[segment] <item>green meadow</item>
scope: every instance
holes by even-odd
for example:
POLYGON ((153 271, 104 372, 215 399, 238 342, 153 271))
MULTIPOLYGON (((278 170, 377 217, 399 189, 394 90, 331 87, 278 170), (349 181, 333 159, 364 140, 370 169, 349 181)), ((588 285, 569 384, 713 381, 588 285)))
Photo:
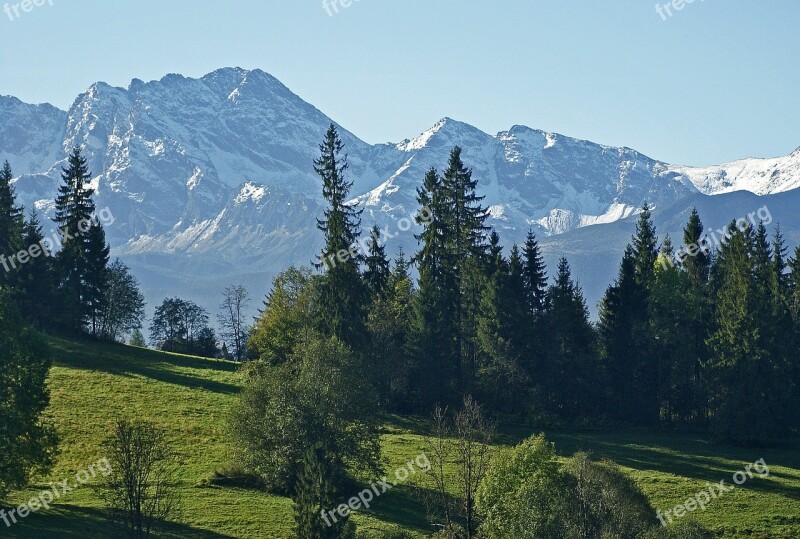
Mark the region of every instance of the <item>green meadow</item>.
MULTIPOLYGON (((49 377, 51 396, 50 416, 60 435, 59 453, 54 468, 44 477, 36 477, 27 490, 12 493, 5 505, 21 504, 58 481, 75 478, 77 473, 104 457, 101 444, 117 418, 147 419, 165 428, 174 443, 180 463, 180 489, 183 501, 179 523, 171 524, 168 536, 210 538, 290 537, 293 524, 291 500, 252 489, 223 487, 207 480, 216 472, 230 469, 233 460, 225 432, 226 416, 243 382, 235 363, 178 355, 118 345, 48 338, 55 362, 49 377)), ((666 511, 723 479, 730 486, 733 474, 762 457, 770 468, 768 477, 754 476, 737 488, 712 501, 704 511, 696 511, 690 516, 722 538, 800 538, 800 443, 780 448, 739 448, 717 445, 693 435, 639 431, 569 431, 545 432, 563 457, 581 449, 616 461, 636 480, 655 508, 666 511)), ((0 521, 0 537, 110 537, 115 531, 106 523, 95 479, 58 499, 49 510, 38 511, 8 528, 0 521)), ((432 532, 412 479, 376 498, 370 510, 356 513, 355 519, 361 537, 422 537, 432 532)), ((386 472, 390 473, 423 452, 426 423, 423 419, 386 416, 383 443, 386 472)), ((535 431, 520 425, 501 426, 496 443, 510 446, 535 431)))

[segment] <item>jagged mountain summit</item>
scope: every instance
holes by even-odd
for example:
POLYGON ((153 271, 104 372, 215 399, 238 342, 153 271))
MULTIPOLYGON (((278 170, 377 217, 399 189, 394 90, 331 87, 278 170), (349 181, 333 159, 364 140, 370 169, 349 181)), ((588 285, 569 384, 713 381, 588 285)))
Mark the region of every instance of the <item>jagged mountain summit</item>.
MULTIPOLYGON (((267 289, 269 276, 291 264, 310 264, 320 244, 314 218, 321 212, 320 184, 311 165, 330 119, 264 71, 224 68, 197 79, 172 74, 148 83, 136 79, 125 89, 98 82, 79 96, 67 112, 48 105, 28 105, 12 97, 0 97, 0 159, 8 159, 18 177, 14 183, 21 204, 49 214, 64 160, 72 146, 83 146, 90 163, 98 207, 109 207, 116 221, 106 230, 116 256, 124 258, 139 275, 151 304, 166 293, 187 295, 208 302, 223 285, 237 281, 251 284, 259 294, 267 289)), ((759 195, 774 195, 800 188, 800 150, 778 159, 749 159, 715 167, 695 168, 666 164, 628 148, 615 148, 521 126, 493 135, 447 117, 417 137, 394 144, 370 145, 338 125, 347 149, 353 200, 364 207, 364 226, 394 227, 398 220, 416 211, 415 193, 427 168, 445 166, 452 146, 461 146, 491 213, 491 221, 506 243, 520 241, 530 227, 541 235, 554 237, 593 225, 613 223, 630 218, 645 200, 659 208, 672 208, 701 195, 722 196, 741 189, 759 195)), ((395 239, 388 252, 415 248, 411 230, 395 239)))

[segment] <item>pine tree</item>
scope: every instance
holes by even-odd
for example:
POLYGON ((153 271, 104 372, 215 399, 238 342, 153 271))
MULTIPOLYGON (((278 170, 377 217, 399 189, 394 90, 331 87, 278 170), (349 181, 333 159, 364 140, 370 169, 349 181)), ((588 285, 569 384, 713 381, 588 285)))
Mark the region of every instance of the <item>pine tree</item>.
POLYGON ((391 273, 390 268, 390 264, 385 252, 385 248, 380 242, 380 231, 378 227, 374 226, 371 231, 368 247, 369 250, 365 260, 366 266, 366 270, 364 273, 364 280, 373 298, 380 297, 384 297, 387 292, 388 281, 391 273))
POLYGON ((37 214, 35 210, 30 213, 29 219, 25 223, 23 237, 23 246, 32 253, 32 247, 37 245, 36 251, 40 255, 31 257, 29 261, 20 267, 18 278, 18 293, 20 310, 24 318, 38 329, 50 328, 55 322, 51 314, 53 297, 55 293, 55 282, 52 265, 53 261, 48 242, 44 237, 42 227, 37 214))
POLYGON ((443 213, 447 228, 445 247, 444 266, 454 287, 445 290, 445 303, 454 305, 456 350, 459 355, 456 365, 456 385, 460 393, 468 392, 474 381, 475 367, 477 363, 476 322, 477 306, 480 300, 481 276, 477 274, 487 254, 486 233, 489 229, 485 224, 489 212, 480 205, 484 197, 477 195, 477 180, 473 179, 471 170, 466 167, 461 158, 462 150, 457 145, 451 152, 448 165, 442 176, 442 189, 446 212, 443 213))
POLYGON ((729 441, 744 443, 764 442, 785 436, 797 405, 792 398, 795 390, 791 383, 791 368, 776 325, 770 281, 774 278, 771 262, 770 249, 763 224, 754 232, 752 228, 738 229, 735 222, 731 224, 731 237, 719 253, 718 269, 720 286, 716 293, 716 329, 708 342, 712 353, 709 364, 712 430, 716 437, 729 441))
POLYGON ((598 401, 597 389, 599 377, 596 355, 594 331, 590 322, 588 310, 581 288, 573 281, 569 264, 563 256, 559 262, 554 284, 548 289, 547 306, 544 323, 548 336, 545 369, 543 373, 545 395, 551 411, 566 419, 572 420, 585 418, 592 414, 598 401))
POLYGON ((784 302, 788 302, 790 289, 789 276, 787 272, 789 268, 787 258, 788 251, 780 225, 777 225, 774 233, 772 247, 772 267, 775 278, 774 284, 776 288, 774 295, 779 298, 782 298, 784 302))
POLYGON ((525 295, 526 301, 530 315, 534 318, 540 318, 545 308, 545 301, 547 289, 547 275, 546 268, 543 257, 534 233, 531 229, 527 235, 526 241, 524 247, 524 277, 525 295))
POLYGON ((653 357, 645 352, 650 345, 647 295, 637 281, 636 254, 630 244, 625 251, 621 264, 618 277, 613 285, 608 288, 601 303, 599 330, 606 372, 609 382, 611 410, 617 418, 625 422, 639 424, 651 424, 658 419, 657 403, 654 384, 656 366, 650 361, 653 357))
POLYGON ((429 220, 417 219, 424 229, 416 237, 420 245, 419 250, 413 259, 419 272, 418 291, 413 300, 413 316, 409 349, 411 360, 411 378, 421 381, 412 388, 417 392, 411 397, 422 410, 438 403, 446 404, 458 402, 456 382, 461 351, 457 348, 456 334, 459 328, 456 322, 456 301, 458 290, 454 275, 446 260, 447 239, 450 235, 448 211, 442 180, 436 170, 432 169, 425 174, 422 186, 417 189, 417 201, 421 208, 427 208, 429 220))
POLYGON ((687 253, 683 256, 682 265, 686 272, 692 285, 695 290, 703 290, 706 288, 709 276, 710 262, 710 253, 702 247, 705 238, 704 233, 704 226, 701 220, 697 209, 693 208, 688 222, 683 231, 683 236, 684 244, 695 254, 687 253))
POLYGON ((105 307, 104 303, 109 281, 110 248, 106 242, 105 232, 99 222, 93 222, 89 230, 86 234, 86 244, 87 270, 84 291, 84 300, 92 335, 96 337, 99 335, 101 317, 105 307))
POLYGON ((655 227, 652 221, 652 216, 646 201, 643 205, 632 244, 635 263, 636 277, 637 282, 645 291, 648 290, 653 281, 655 266, 658 256, 658 240, 655 227))
POLYGON ((78 333, 86 322, 87 317, 91 315, 90 296, 93 292, 87 291, 87 280, 91 271, 91 262, 88 254, 90 238, 86 233, 91 222, 95 207, 92 197, 94 191, 88 185, 91 176, 89 172, 86 159, 82 156, 80 148, 76 147, 67 159, 67 167, 62 170, 62 184, 59 188, 56 200, 55 219, 62 236, 62 248, 56 258, 56 265, 60 279, 59 284, 62 301, 61 312, 63 324, 78 333))
POLYGON ((528 376, 522 364, 526 350, 524 337, 525 333, 526 307, 524 298, 523 269, 519 248, 514 244, 508 262, 503 258, 502 251, 496 251, 495 257, 494 270, 482 292, 477 324, 477 340, 479 344, 481 358, 478 378, 483 400, 492 404, 493 409, 509 414, 515 414, 523 412, 528 376), (504 391, 498 393, 497 387, 503 387, 504 391))
POLYGON ((705 407, 701 369, 704 350, 703 335, 696 336, 691 334, 703 315, 704 298, 694 293, 688 272, 668 263, 674 256, 671 240, 666 235, 656 267, 654 283, 650 293, 649 314, 652 325, 654 363, 658 373, 658 401, 662 420, 673 425, 694 423, 704 419, 705 407))
POLYGON ((0 256, 4 257, 0 261, 0 287, 6 286, 11 287, 15 286, 16 275, 19 270, 20 264, 12 257, 18 253, 22 247, 23 221, 22 209, 16 206, 14 190, 11 182, 13 175, 9 162, 5 161, 3 167, 0 171, 0 256))
POLYGON ((366 293, 359 270, 360 258, 356 251, 361 221, 361 211, 347 203, 352 183, 346 180, 345 173, 348 167, 346 155, 342 155, 344 147, 335 126, 331 124, 320 147, 321 157, 314 162, 315 170, 322 180, 324 198, 328 204, 322 219, 317 220, 318 229, 323 232, 325 243, 318 266, 325 269, 320 284, 319 300, 320 317, 319 324, 325 334, 336 337, 355 350, 363 349, 366 332, 365 323, 366 316, 365 307, 366 293))

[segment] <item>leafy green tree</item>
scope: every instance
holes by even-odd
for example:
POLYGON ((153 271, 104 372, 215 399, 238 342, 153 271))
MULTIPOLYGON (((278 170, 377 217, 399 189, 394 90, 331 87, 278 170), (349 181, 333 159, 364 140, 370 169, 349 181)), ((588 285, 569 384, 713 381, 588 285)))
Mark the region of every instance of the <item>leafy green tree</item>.
POLYGON ((275 366, 263 365, 263 370, 252 377, 235 406, 231 416, 230 429, 238 456, 245 467, 262 478, 267 486, 275 492, 294 493, 306 449, 320 442, 328 451, 328 460, 335 469, 346 469, 350 474, 379 472, 380 452, 377 416, 377 396, 351 350, 338 339, 309 335, 299 342, 292 356, 286 363, 275 366))
POLYGON ((147 343, 143 335, 139 329, 134 329, 131 333, 129 341, 129 345, 135 347, 143 348, 147 348, 147 343))
POLYGON ((202 308, 192 302, 178 298, 166 298, 156 309, 150 327, 151 344, 160 350, 209 357, 216 357, 217 353, 216 339, 213 331, 208 325, 209 320, 208 313, 202 308))
POLYGON ((357 241, 360 234, 361 210, 347 203, 352 183, 344 177, 348 167, 346 155, 342 155, 344 147, 335 126, 331 124, 320 147, 321 156, 314 163, 315 170, 322 180, 323 190, 322 194, 328 205, 322 219, 318 219, 317 226, 323 234, 325 244, 320 257, 320 267, 325 269, 319 285, 319 324, 324 334, 336 337, 355 349, 361 349, 365 339, 366 291, 359 270, 361 258, 357 251, 357 241))
POLYGON ((494 459, 493 465, 481 486, 478 498, 478 509, 485 515, 481 530, 484 537, 497 538, 512 537, 538 539, 598 539, 609 537, 624 539, 638 539, 656 525, 655 513, 644 495, 630 478, 611 462, 593 462, 584 453, 575 453, 563 466, 559 464, 553 445, 547 442, 542 434, 528 439, 515 447, 504 451, 494 459))
POLYGON ((586 453, 576 453, 567 462, 564 469, 570 478, 570 485, 568 499, 573 502, 572 517, 569 522, 573 537, 584 538, 596 538, 613 537, 621 539, 638 539, 649 529, 657 524, 654 511, 647 498, 632 479, 623 473, 619 466, 610 461, 598 462, 591 461, 586 453))
POLYGON ((309 321, 314 318, 312 307, 315 302, 314 297, 316 292, 310 269, 290 267, 275 278, 272 287, 264 303, 264 307, 256 321, 248 342, 248 347, 251 356, 271 365, 278 365, 286 362, 293 352, 298 342, 308 329, 309 321))
POLYGON ((103 308, 98 315, 97 328, 97 334, 102 338, 114 341, 119 341, 132 332, 141 329, 145 313, 145 302, 143 294, 139 291, 139 284, 126 265, 117 259, 110 266, 107 271, 107 280, 103 292, 104 296, 100 304, 103 308))
POLYGON ((514 448, 504 450, 495 455, 492 465, 480 488, 477 498, 477 509, 485 517, 481 529, 485 537, 497 538, 508 537, 538 539, 560 539, 564 537, 563 532, 571 527, 570 507, 566 498, 567 478, 560 468, 553 445, 546 440, 542 434, 528 438, 514 448))
POLYGON ((6 292, 0 290, 0 379, 0 500, 11 490, 26 485, 33 472, 45 472, 52 463, 56 446, 56 432, 43 416, 50 400, 46 379, 51 364, 49 350, 41 336, 25 326, 19 313, 6 292))

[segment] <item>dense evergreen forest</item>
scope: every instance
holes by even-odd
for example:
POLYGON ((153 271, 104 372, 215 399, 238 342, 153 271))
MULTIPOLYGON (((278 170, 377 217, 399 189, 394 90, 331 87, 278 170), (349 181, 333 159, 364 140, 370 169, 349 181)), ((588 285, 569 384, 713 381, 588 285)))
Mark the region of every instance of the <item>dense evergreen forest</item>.
POLYGON ((591 322, 580 285, 573 279, 568 260, 562 257, 557 268, 546 268, 535 235, 530 232, 524 245, 504 249, 499 236, 486 225, 487 213, 477 193, 477 181, 455 147, 443 171, 429 170, 418 189, 419 250, 409 259, 402 253, 391 263, 378 230, 372 229, 367 253, 354 248, 361 233, 360 211, 349 205, 345 155, 335 130, 330 130, 317 165, 329 208, 318 227, 326 234, 319 275, 302 268, 291 268, 277 278, 249 343, 254 356, 271 365, 285 364, 309 324, 323 335, 334 336, 355 353, 378 394, 381 408, 394 412, 426 414, 438 403, 453 406, 470 394, 497 417, 542 426, 570 425, 706 429, 717 438, 746 444, 786 438, 797 425, 799 368, 796 355, 800 326, 800 248, 790 258, 779 228, 771 239, 763 223, 745 219, 732 222, 721 248, 715 252, 706 247, 702 217, 695 211, 689 216, 678 253, 671 237, 658 238, 647 203, 642 207, 635 233, 622 257, 618 278, 608 288, 600 306, 599 322, 591 322), (412 264, 419 278, 411 277, 412 264))

